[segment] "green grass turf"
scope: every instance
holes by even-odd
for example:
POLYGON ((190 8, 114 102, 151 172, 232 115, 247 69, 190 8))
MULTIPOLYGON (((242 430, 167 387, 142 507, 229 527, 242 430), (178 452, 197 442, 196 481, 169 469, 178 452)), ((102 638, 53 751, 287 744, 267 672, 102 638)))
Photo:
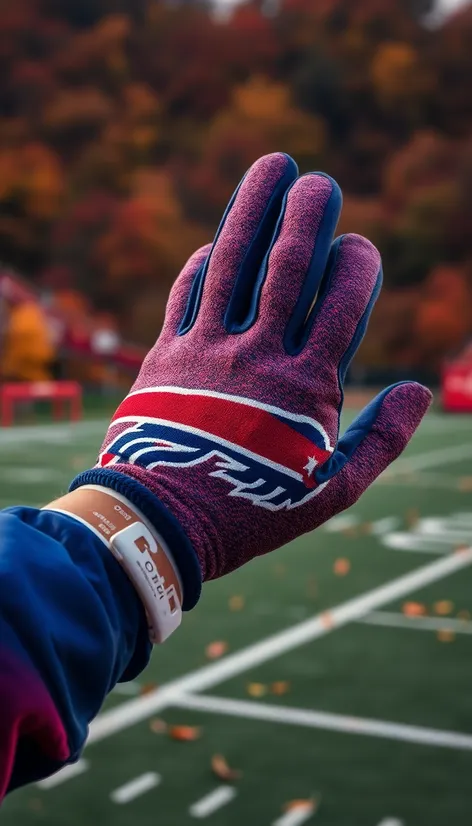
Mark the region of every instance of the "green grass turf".
MULTIPOLYGON (((324 826, 378 826, 384 818, 396 818, 406 826, 439 826, 472 823, 471 771, 472 751, 438 747, 169 707, 155 715, 171 723, 200 725, 203 733, 198 742, 182 743, 152 732, 147 719, 92 745, 84 752, 90 768, 84 774, 48 790, 33 786, 13 794, 4 805, 1 816, 4 826, 94 826, 100 824, 149 826, 190 824, 189 806, 221 783, 211 775, 210 760, 217 751, 243 771, 235 800, 208 818, 209 826, 272 826, 287 800, 318 794, 322 804, 310 822, 324 826), (112 790, 147 771, 157 771, 163 777, 160 786, 125 805, 116 805, 109 796, 112 790)), ((329 532, 323 528, 207 587, 199 606, 185 618, 182 628, 154 655, 150 667, 128 691, 164 683, 206 664, 205 646, 216 639, 228 642, 229 654, 440 558, 434 554, 391 550, 369 531, 369 523, 391 516, 398 517, 397 530, 407 530, 412 508, 421 517, 472 512, 472 491, 466 491, 472 472, 472 419, 434 416, 428 418, 405 455, 414 458, 450 447, 456 459, 377 483, 351 510, 358 523, 351 531, 329 532), (347 576, 335 576, 333 566, 339 557, 347 558, 351 566, 347 576), (243 610, 231 612, 228 600, 237 594, 244 598, 243 610)), ((441 642, 434 631, 381 627, 355 622, 283 654, 209 689, 207 694, 260 703, 330 712, 472 734, 472 635, 458 634, 449 642, 441 642), (266 684, 281 680, 290 682, 290 691, 283 696, 266 695, 259 699, 248 695, 249 682, 266 684)), ((106 423, 89 421, 72 429, 57 426, 0 431, 0 507, 16 503, 42 504, 65 490, 72 475, 93 463, 106 423)), ((451 616, 467 609, 472 615, 472 566, 383 606, 380 610, 399 612, 407 599, 424 603, 431 615, 438 600, 452 601, 451 616)), ((119 689, 107 701, 108 710, 130 701, 119 689)))

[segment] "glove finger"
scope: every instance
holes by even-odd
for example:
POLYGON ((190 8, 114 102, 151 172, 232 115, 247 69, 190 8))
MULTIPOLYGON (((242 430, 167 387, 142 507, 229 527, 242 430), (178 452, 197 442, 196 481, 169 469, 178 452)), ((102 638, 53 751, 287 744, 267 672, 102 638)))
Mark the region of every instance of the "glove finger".
POLYGON ((332 248, 325 276, 317 299, 306 325, 304 340, 308 342, 301 359, 313 360, 313 349, 316 348, 317 359, 322 363, 333 366, 333 378, 340 391, 348 367, 364 335, 370 315, 381 288, 382 280, 381 258, 379 252, 371 242, 361 236, 350 234, 337 239, 332 248))
POLYGON ((402 453, 421 422, 432 401, 432 394, 426 387, 414 382, 403 382, 387 388, 370 403, 353 422, 340 440, 333 455, 320 469, 316 474, 317 483, 330 482, 322 494, 323 498, 331 499, 335 506, 331 516, 353 504, 384 470, 402 453))
POLYGON ((191 312, 197 300, 197 295, 198 278, 204 267, 211 249, 212 245, 207 244, 196 251, 189 259, 173 285, 167 303, 164 323, 162 329, 161 338, 165 336, 175 336, 187 312, 191 312))
POLYGON ((238 332, 243 328, 247 316, 251 314, 251 304, 255 281, 273 234, 285 192, 298 174, 297 166, 290 157, 282 153, 277 153, 260 158, 250 169, 238 187, 226 211, 216 235, 207 265, 201 275, 200 281, 201 297, 196 312, 186 314, 180 332, 187 332, 195 325, 203 334, 210 336, 219 335, 223 332, 238 332))
POLYGON ((269 250, 260 272, 260 296, 258 322, 265 338, 270 340, 279 350, 282 339, 286 350, 291 353, 297 350, 302 329, 323 277, 340 212, 342 200, 341 192, 336 182, 327 175, 312 173, 300 177, 292 186, 285 197, 280 218, 269 250))

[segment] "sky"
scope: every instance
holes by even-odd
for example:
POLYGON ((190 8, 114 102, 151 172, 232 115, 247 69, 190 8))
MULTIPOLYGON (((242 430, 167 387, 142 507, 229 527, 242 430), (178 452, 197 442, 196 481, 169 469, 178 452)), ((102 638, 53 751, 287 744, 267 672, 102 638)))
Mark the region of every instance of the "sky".
POLYGON ((443 17, 461 7, 467 4, 471 0, 439 0, 438 5, 438 12, 440 17, 443 17))
MULTIPOLYGON (((437 4, 438 10, 434 17, 438 21, 444 18, 448 14, 466 4, 472 0, 437 0, 437 4)), ((238 5, 245 0, 215 0, 215 3, 221 8, 225 8, 229 9, 238 5)))
POLYGON ((454 9, 466 4, 467 0, 441 0, 440 6, 441 6, 446 10, 450 10, 448 9, 454 10, 454 9))

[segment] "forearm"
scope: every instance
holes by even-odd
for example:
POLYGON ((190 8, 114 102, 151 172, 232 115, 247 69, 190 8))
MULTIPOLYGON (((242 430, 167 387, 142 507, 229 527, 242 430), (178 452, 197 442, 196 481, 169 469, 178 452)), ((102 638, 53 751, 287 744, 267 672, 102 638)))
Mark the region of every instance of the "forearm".
POLYGON ((90 720, 97 714, 107 694, 119 680, 135 677, 147 664, 151 649, 144 609, 135 589, 104 543, 87 527, 65 515, 18 506, 0 513, 0 764, 0 796, 20 785, 46 776, 77 757, 84 745, 90 720))

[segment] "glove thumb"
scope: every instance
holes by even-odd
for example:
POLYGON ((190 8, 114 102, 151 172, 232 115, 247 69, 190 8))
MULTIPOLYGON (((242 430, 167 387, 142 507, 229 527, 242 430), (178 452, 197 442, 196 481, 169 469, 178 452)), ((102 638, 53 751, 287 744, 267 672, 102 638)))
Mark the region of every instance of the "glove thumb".
POLYGON ((336 493, 335 498, 341 505, 340 510, 351 506, 382 472, 402 453, 421 422, 432 401, 432 394, 427 388, 415 382, 401 382, 387 388, 368 404, 346 431, 340 440, 331 458, 320 470, 316 477, 318 482, 324 482, 331 479, 330 486, 331 494, 336 493))

